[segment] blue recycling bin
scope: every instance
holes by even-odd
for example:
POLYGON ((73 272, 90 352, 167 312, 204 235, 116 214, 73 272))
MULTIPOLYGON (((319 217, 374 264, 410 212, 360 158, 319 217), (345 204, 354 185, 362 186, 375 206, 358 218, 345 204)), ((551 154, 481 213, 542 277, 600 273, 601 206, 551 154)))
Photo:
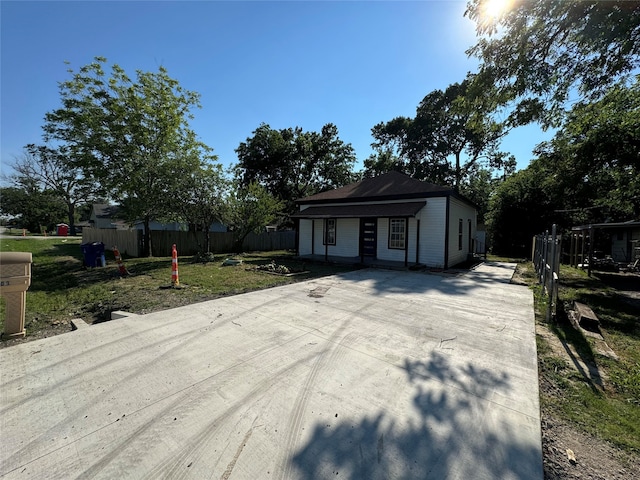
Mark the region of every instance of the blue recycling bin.
POLYGON ((83 265, 90 268, 97 267, 103 267, 106 265, 105 254, 105 248, 104 243, 100 242, 89 243, 81 244, 81 250, 83 254, 83 265))

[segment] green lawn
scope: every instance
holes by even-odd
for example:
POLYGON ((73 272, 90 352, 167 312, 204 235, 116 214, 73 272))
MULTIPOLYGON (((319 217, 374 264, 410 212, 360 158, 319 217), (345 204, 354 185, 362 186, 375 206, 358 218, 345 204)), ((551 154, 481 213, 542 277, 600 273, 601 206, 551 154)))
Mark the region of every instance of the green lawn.
POLYGON ((546 302, 539 294, 540 289, 535 280, 532 267, 529 263, 519 265, 520 271, 528 280, 535 293, 536 317, 541 326, 548 328, 564 343, 571 346, 585 363, 596 366, 604 375, 603 386, 598 385, 574 367, 573 363, 553 350, 546 339, 538 335, 538 356, 541 381, 541 396, 542 408, 569 421, 579 429, 610 442, 628 451, 640 453, 640 308, 622 300, 615 290, 602 281, 597 272, 591 278, 583 271, 561 265, 559 295, 560 303, 557 322, 552 324, 545 323, 546 302), (570 325, 563 305, 569 306, 574 299, 590 306, 600 319, 602 333, 607 345, 618 355, 619 359, 614 360, 597 352, 598 341, 584 336, 570 325))
MULTIPOLYGON (((89 323, 109 320, 111 311, 122 310, 134 313, 146 313, 239 293, 290 283, 306 279, 353 270, 351 266, 343 266, 300 263, 289 253, 283 251, 245 254, 242 258, 242 264, 235 266, 221 266, 226 255, 216 255, 214 262, 196 264, 191 257, 178 257, 180 288, 171 288, 171 258, 125 258, 124 263, 131 275, 121 278, 112 251, 106 251, 107 266, 103 268, 85 269, 82 265, 81 240, 77 238, 61 239, 17 239, 0 239, 1 251, 28 251, 33 253, 32 284, 27 294, 27 307, 25 323, 27 336, 52 325, 67 325, 72 318, 81 318, 89 323), (250 269, 250 267, 269 263, 273 260, 294 270, 305 270, 309 273, 290 277, 278 276, 250 269)), ((4 319, 3 305, 0 305, 0 319, 4 319)))

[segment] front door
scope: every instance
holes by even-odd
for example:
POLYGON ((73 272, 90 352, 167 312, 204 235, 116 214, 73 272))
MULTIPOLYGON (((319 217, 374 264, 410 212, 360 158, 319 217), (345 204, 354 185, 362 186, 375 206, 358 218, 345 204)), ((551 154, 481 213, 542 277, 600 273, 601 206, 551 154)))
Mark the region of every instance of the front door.
POLYGON ((377 218, 363 218, 360 222, 360 247, 361 257, 376 257, 377 247, 377 218))

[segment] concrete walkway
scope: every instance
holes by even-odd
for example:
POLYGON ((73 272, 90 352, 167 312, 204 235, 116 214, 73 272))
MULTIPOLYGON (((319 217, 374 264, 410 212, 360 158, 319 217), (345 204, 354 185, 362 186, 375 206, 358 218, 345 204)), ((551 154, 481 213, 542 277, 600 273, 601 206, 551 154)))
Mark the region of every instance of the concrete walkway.
POLYGON ((461 275, 434 275, 426 273, 369 269, 211 301, 163 312, 115 320, 65 334, 0 350, 0 478, 67 478, 322 479, 326 478, 375 479, 543 479, 532 293, 525 287, 508 284, 515 265, 493 262, 461 275))

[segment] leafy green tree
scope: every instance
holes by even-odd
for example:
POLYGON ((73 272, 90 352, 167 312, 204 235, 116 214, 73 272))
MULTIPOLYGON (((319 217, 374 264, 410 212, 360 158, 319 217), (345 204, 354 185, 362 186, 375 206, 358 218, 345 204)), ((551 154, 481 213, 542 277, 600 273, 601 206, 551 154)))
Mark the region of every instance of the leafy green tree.
POLYGON ((480 84, 496 86, 496 102, 504 104, 515 101, 515 108, 511 120, 516 125, 540 120, 545 125, 557 125, 561 122, 568 96, 576 92, 583 98, 592 100, 601 96, 609 86, 640 66, 640 2, 635 0, 555 0, 510 2, 509 9, 496 17, 491 17, 487 9, 488 0, 470 0, 465 14, 476 23, 478 42, 467 53, 481 59, 480 71, 476 79, 480 84))
POLYGON ((415 118, 397 117, 388 122, 375 125, 371 131, 375 141, 372 146, 379 151, 379 156, 371 158, 365 165, 368 169, 367 175, 373 170, 379 172, 386 166, 425 181, 440 184, 453 184, 455 188, 459 188, 467 176, 482 162, 490 169, 503 167, 504 155, 498 151, 499 141, 507 132, 504 125, 492 119, 485 97, 472 90, 473 75, 461 82, 450 85, 446 90, 433 90, 418 105, 415 118))
POLYGON ((40 232, 42 226, 49 231, 53 230, 56 224, 61 222, 66 217, 66 209, 58 194, 51 190, 42 190, 38 182, 25 182, 19 187, 12 187, 0 188, 0 214, 4 216, 13 217, 20 228, 25 228, 32 232, 40 232))
POLYGON ((189 127, 188 120, 192 118, 191 109, 200 106, 198 93, 183 89, 162 66, 156 73, 137 71, 135 82, 117 65, 112 65, 110 76, 102 69, 107 60, 98 56, 93 63, 82 67, 76 72, 70 70, 72 78, 60 84, 62 107, 46 114, 44 127, 45 139, 62 142, 67 148, 74 167, 80 168, 87 177, 96 178, 123 207, 123 213, 128 221, 142 220, 145 226, 144 245, 146 255, 152 255, 149 225, 152 219, 159 219, 175 214, 171 194, 171 185, 183 176, 188 176, 198 169, 210 154, 210 149, 197 140, 195 133, 189 127))
POLYGON ((490 201, 488 217, 488 227, 495 251, 499 253, 520 254, 532 235, 543 231, 555 223, 565 230, 577 224, 581 224, 638 219, 640 205, 640 76, 629 86, 624 83, 614 86, 597 101, 577 103, 568 114, 562 127, 551 141, 540 144, 534 152, 537 156, 526 169, 517 173, 498 186, 490 201))
POLYGON ((15 185, 28 187, 34 183, 41 185, 46 190, 59 196, 66 206, 67 212, 67 222, 70 227, 70 234, 75 236, 75 210, 78 205, 92 201, 105 192, 100 184, 94 179, 84 176, 82 170, 69 164, 67 153, 64 147, 54 148, 47 146, 30 144, 25 147, 25 152, 12 166, 16 174, 10 178, 15 185))
POLYGON ((578 102, 568 114, 565 122, 553 139, 538 146, 536 152, 540 161, 545 163, 553 172, 554 189, 564 194, 559 199, 560 209, 566 211, 568 221, 578 223, 613 221, 622 221, 638 217, 640 210, 640 75, 632 85, 620 84, 613 87, 597 102, 578 102))
POLYGON ((285 203, 285 214, 295 213, 295 200, 318 192, 344 186, 355 178, 352 170, 355 163, 355 154, 352 146, 343 142, 338 136, 337 126, 327 123, 320 132, 305 132, 300 127, 276 130, 265 124, 261 124, 246 141, 241 143, 236 150, 239 162, 236 168, 236 174, 242 187, 257 182, 264 186, 273 196, 285 203))
POLYGON ((526 257, 530 256, 531 240, 534 235, 542 232, 561 218, 555 211, 557 207, 556 199, 551 193, 547 183, 552 174, 541 162, 533 161, 528 168, 517 172, 502 182, 498 184, 490 198, 486 220, 488 236, 493 253, 505 255, 526 257))
POLYGON ((224 177, 221 166, 217 164, 208 164, 191 173, 188 177, 184 176, 180 179, 184 184, 177 185, 172 196, 175 200, 179 210, 178 219, 186 221, 190 225, 194 226, 196 231, 202 231, 204 235, 203 253, 209 253, 211 244, 210 227, 215 222, 224 220, 226 204, 226 197, 229 181, 224 177))
POLYGON ((235 252, 241 252, 244 239, 252 232, 259 233, 275 220, 281 212, 283 203, 268 192, 266 188, 255 182, 251 182, 248 186, 237 185, 229 194, 226 199, 224 213, 224 221, 233 233, 234 241, 234 248, 235 252))

